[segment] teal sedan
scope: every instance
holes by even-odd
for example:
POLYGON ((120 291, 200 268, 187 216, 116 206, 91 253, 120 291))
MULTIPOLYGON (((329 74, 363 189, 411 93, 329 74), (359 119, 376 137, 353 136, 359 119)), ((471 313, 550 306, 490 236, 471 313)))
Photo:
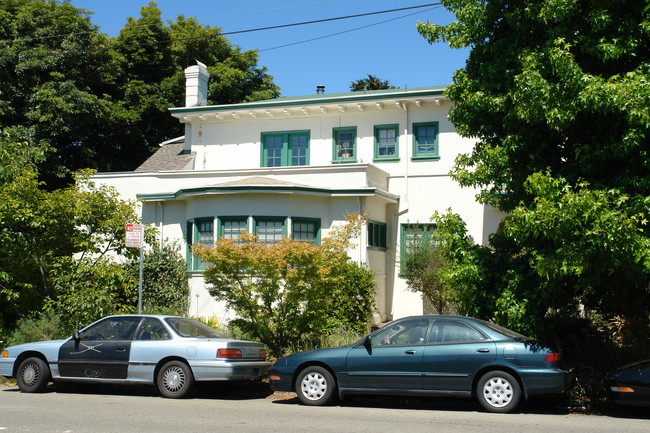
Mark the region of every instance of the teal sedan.
POLYGON ((299 400, 305 405, 324 405, 350 394, 371 394, 475 397, 488 412, 510 412, 531 395, 556 392, 565 389, 568 383, 568 373, 560 368, 561 354, 550 347, 510 330, 486 321, 466 317, 448 316, 415 316, 396 320, 375 331, 360 341, 349 346, 296 353, 279 359, 269 371, 272 388, 276 391, 296 392, 299 400))

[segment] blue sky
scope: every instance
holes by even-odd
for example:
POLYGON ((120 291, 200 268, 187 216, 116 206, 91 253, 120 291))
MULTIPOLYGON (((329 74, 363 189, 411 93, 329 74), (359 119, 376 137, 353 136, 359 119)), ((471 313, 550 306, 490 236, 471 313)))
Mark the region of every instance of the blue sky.
MULTIPOLYGON (((296 96, 314 93, 317 85, 325 85, 327 93, 348 91, 350 82, 373 74, 397 87, 404 88, 450 84, 453 72, 463 67, 467 56, 467 50, 453 50, 444 43, 429 45, 416 31, 415 24, 420 20, 444 25, 454 20, 453 15, 441 6, 431 6, 423 8, 287 28, 252 32, 227 36, 230 41, 244 50, 260 49, 259 65, 267 67, 284 96, 296 96)), ((250 0, 238 2, 218 0, 158 0, 164 19, 174 19, 179 15, 196 17, 201 24, 221 28, 223 33, 387 10, 435 3, 430 0, 250 0)), ((146 4, 148 0, 71 0, 72 5, 94 12, 90 20, 100 27, 100 31, 116 37, 128 17, 139 17, 140 7, 146 4)))

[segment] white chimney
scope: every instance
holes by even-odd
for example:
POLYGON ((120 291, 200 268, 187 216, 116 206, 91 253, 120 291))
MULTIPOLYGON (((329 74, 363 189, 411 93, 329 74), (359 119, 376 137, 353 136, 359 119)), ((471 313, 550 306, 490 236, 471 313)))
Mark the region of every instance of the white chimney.
POLYGON ((186 96, 185 107, 203 106, 207 105, 208 82, 209 74, 206 65, 196 60, 197 65, 190 66, 185 69, 186 83, 186 96))

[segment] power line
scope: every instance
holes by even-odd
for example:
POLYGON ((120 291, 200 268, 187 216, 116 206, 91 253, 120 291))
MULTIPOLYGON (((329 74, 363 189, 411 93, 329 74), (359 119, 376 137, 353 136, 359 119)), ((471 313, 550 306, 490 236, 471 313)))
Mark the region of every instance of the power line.
POLYGON ((438 5, 425 10, 412 13, 398 17, 363 26, 347 30, 305 40, 286 44, 270 48, 261 49, 257 50, 261 52, 268 51, 278 49, 301 44, 339 35, 379 25, 389 22, 394 21, 425 12, 439 8, 441 4, 438 5))
MULTIPOLYGON (((442 6, 441 2, 429 4, 399 8, 387 10, 329 18, 280 25, 270 26, 244 30, 198 36, 181 38, 137 44, 117 45, 106 47, 96 48, 79 51, 67 51, 25 56, 18 56, 22 59, 71 54, 81 54, 121 49, 122 48, 129 48, 158 45, 168 43, 200 39, 220 36, 224 36, 285 28, 335 21, 370 16, 407 10, 419 9, 429 7, 442 6)), ((367 27, 371 25, 349 30, 352 31, 367 27)), ((307 42, 303 41, 292 44, 286 46, 307 42)), ((320 37, 323 38, 333 36, 337 34, 320 37)), ((272 49, 281 48, 281 47, 270 48, 272 49)), ((338 34, 345 33, 340 31, 338 34)))
MULTIPOLYGON (((344 0, 330 0, 326 1, 322 1, 313 3, 305 3, 297 5, 290 5, 281 7, 261 9, 250 11, 246 11, 202 17, 196 17, 197 20, 220 18, 235 16, 248 15, 294 8, 319 5, 342 1, 344 0)), ((14 39, 6 39, 0 40, 1 43, 10 42, 28 42, 38 40, 50 39, 66 37, 89 34, 93 34, 96 32, 88 31, 86 32, 76 32, 64 34, 14 39)), ((130 27, 133 29, 153 27, 159 24, 142 24, 130 27)))

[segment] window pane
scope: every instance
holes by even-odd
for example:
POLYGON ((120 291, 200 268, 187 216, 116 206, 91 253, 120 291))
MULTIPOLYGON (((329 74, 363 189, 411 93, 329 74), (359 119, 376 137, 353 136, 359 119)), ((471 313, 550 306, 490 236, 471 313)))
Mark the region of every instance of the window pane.
POLYGON ((292 224, 292 238, 297 241, 314 242, 316 238, 316 226, 314 222, 310 222, 294 221, 292 224))
POLYGON ((291 162, 291 165, 307 165, 307 137, 304 135, 292 135, 290 138, 291 162))
POLYGON ((198 242, 207 246, 214 246, 214 238, 213 221, 201 221, 197 222, 198 238, 198 242))
POLYGON ((282 238, 283 230, 283 221, 259 221, 257 224, 257 233, 259 242, 270 244, 278 243, 282 238))
POLYGON ((483 340, 484 338, 480 332, 466 324, 460 322, 443 320, 438 320, 434 322, 428 341, 430 343, 453 343, 477 341, 483 340))
POLYGON ((350 158, 354 157, 354 145, 355 133, 351 131, 339 131, 337 134, 337 158, 350 158))
POLYGON ((270 137, 266 137, 266 166, 271 167, 276 167, 282 165, 282 155, 283 141, 281 136, 272 136, 270 137))
POLYGON ((386 345, 404 345, 423 344, 429 325, 429 321, 424 319, 404 321, 392 325, 388 325, 372 336, 371 343, 373 346, 386 345))
POLYGON ((396 147, 396 135, 394 129, 378 129, 377 144, 378 147, 377 152, 377 156, 394 156, 396 147))
POLYGON ((240 220, 225 220, 222 222, 223 232, 222 238, 227 239, 232 239, 236 240, 236 243, 242 243, 239 241, 242 231, 247 232, 247 222, 244 218, 240 220))
POLYGON ((415 132, 417 147, 417 155, 428 154, 434 154, 435 152, 436 128, 432 125, 428 125, 424 126, 418 126, 415 128, 415 132))

